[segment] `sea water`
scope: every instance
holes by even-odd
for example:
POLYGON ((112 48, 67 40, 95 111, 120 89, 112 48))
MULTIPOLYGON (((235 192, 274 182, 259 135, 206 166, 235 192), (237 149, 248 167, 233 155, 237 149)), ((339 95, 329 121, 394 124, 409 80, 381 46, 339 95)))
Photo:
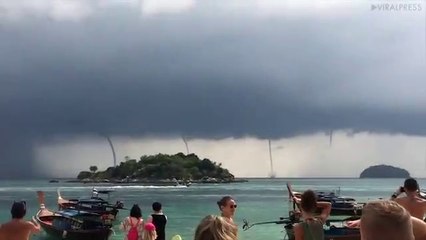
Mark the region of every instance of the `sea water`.
MULTIPOLYGON (((164 212, 168 217, 168 221, 166 233, 169 240, 174 234, 180 234, 184 240, 193 239, 195 228, 203 217, 210 214, 220 214, 216 203, 223 195, 231 195, 237 200, 237 208, 235 220, 239 227, 239 240, 278 240, 284 238, 283 226, 274 224, 255 226, 246 231, 242 231, 243 219, 247 219, 251 223, 265 221, 272 221, 279 220, 279 217, 288 217, 288 212, 292 205, 289 202, 286 183, 291 182, 294 191, 302 191, 308 189, 323 190, 327 191, 340 189, 341 195, 357 198, 357 202, 365 202, 369 200, 381 198, 389 198, 394 191, 403 183, 404 179, 252 179, 245 183, 219 184, 195 184, 189 187, 155 186, 130 186, 110 185, 96 188, 110 188, 115 190, 110 197, 111 202, 118 200, 123 200, 126 207, 130 208, 135 202, 141 206, 144 219, 151 213, 151 202, 158 201, 163 204, 164 212)), ((39 205, 37 201, 36 191, 44 191, 46 195, 46 207, 57 210, 57 189, 61 187, 61 195, 65 198, 74 198, 90 196, 93 185, 76 183, 50 183, 46 180, 38 181, 0 181, 0 223, 10 220, 10 206, 14 200, 26 200, 28 209, 26 219, 30 219, 32 215, 36 214, 39 205)), ((124 235, 119 229, 120 220, 129 215, 129 210, 121 210, 115 223, 114 228, 115 234, 109 239, 116 240, 123 239, 124 235)), ((47 235, 43 232, 31 239, 35 240, 47 239, 47 235)), ((425 186, 426 180, 419 179, 420 186, 425 186)))

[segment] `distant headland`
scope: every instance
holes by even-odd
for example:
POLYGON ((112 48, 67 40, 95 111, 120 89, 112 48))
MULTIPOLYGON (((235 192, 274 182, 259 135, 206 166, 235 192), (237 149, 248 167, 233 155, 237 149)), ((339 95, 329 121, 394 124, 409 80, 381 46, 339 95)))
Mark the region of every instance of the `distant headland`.
POLYGON ((114 183, 142 183, 165 184, 212 183, 246 182, 248 180, 242 179, 236 179, 234 175, 227 169, 223 168, 221 163, 217 163, 205 158, 201 160, 196 154, 190 154, 186 155, 182 153, 178 153, 173 155, 164 154, 150 155, 144 155, 138 160, 126 157, 124 162, 115 167, 109 167, 104 171, 98 171, 97 166, 90 166, 88 171, 81 171, 78 175, 76 180, 71 181, 76 182, 91 183, 95 182, 114 183))
POLYGON ((361 175, 360 173, 360 178, 409 178, 410 174, 407 170, 387 165, 374 165, 376 166, 371 166, 362 171, 361 175))

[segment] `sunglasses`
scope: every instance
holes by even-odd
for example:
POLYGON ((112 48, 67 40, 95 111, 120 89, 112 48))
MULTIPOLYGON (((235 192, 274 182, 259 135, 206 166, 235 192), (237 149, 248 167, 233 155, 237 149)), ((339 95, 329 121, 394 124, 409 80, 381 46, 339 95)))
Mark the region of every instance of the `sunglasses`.
POLYGON ((237 207, 236 203, 235 205, 230 205, 231 210, 232 209, 237 208, 237 207))

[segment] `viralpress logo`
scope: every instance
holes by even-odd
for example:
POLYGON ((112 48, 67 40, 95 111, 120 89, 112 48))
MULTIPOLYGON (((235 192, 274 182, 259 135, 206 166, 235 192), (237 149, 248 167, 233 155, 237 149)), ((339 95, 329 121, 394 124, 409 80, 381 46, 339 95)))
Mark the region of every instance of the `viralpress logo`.
POLYGON ((383 2, 371 4, 371 11, 384 11, 401 12, 405 11, 412 12, 418 12, 423 10, 422 2, 418 1, 389 1, 387 2, 383 2))

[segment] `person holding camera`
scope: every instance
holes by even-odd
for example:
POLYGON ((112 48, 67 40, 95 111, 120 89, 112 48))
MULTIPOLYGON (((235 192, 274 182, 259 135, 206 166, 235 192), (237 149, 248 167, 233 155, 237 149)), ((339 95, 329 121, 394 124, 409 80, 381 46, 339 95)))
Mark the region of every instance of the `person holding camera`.
POLYGON ((402 206, 414 217, 423 220, 424 216, 426 212, 426 200, 420 197, 419 192, 419 186, 417 182, 414 178, 409 178, 404 181, 404 186, 399 187, 396 192, 392 195, 391 200, 395 201, 402 206), (406 196, 398 197, 404 192, 406 196))

